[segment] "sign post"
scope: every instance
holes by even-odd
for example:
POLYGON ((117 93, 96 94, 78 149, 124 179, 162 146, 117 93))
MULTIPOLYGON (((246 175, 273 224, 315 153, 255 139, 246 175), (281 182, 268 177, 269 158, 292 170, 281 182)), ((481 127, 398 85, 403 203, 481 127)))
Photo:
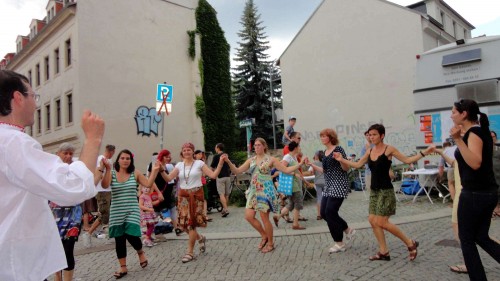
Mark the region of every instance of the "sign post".
POLYGON ((249 119, 241 120, 239 124, 240 128, 246 128, 246 132, 247 148, 247 153, 248 159, 251 155, 251 143, 252 129, 252 125, 255 124, 255 119, 253 118, 249 119))
POLYGON ((157 84, 156 99, 156 105, 157 115, 162 115, 162 127, 160 141, 160 149, 163 150, 164 136, 164 126, 165 112, 168 116, 172 109, 173 91, 173 85, 167 85, 165 81, 164 84, 157 84))

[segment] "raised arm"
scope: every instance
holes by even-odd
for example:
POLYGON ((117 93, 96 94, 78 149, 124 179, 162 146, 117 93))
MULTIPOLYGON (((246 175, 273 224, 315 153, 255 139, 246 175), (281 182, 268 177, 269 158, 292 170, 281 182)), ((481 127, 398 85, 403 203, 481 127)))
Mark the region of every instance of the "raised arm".
POLYGON ((341 155, 340 153, 336 152, 334 154, 335 159, 340 162, 343 170, 346 171, 350 168, 349 167, 355 168, 358 169, 362 167, 363 167, 363 165, 367 163, 369 155, 369 151, 368 151, 356 162, 348 160, 341 155), (345 168, 346 166, 347 168, 347 169, 345 168))
POLYGON ((162 166, 160 161, 158 164, 160 167, 159 172, 158 172, 167 183, 169 182, 177 177, 179 172, 177 168, 174 167, 174 168, 171 172, 167 174, 166 170, 165 172, 165 167, 162 166))
POLYGON ((160 161, 158 161, 153 165, 151 173, 149 174, 149 178, 147 178, 138 170, 137 169, 134 171, 137 183, 146 187, 152 187, 157 175, 160 168, 160 161))
POLYGON ((250 164, 252 160, 251 158, 247 159, 240 167, 236 167, 227 157, 226 160, 226 164, 227 162, 229 166, 231 170, 231 171, 234 175, 238 175, 246 171, 250 168, 250 164))
POLYGON ((400 161, 406 164, 410 164, 416 162, 431 153, 435 150, 435 146, 433 145, 430 146, 423 151, 419 151, 416 155, 412 156, 409 157, 403 154, 398 150, 394 147, 389 145, 387 149, 388 153, 396 158, 400 161))
POLYGON ((81 161, 85 164, 90 171, 96 171, 98 153, 100 148, 102 139, 104 132, 104 121, 97 115, 88 110, 85 110, 82 117, 81 124, 85 137, 84 143, 82 149, 79 159, 81 161))
POLYGON ((220 156, 219 161, 215 170, 211 170, 205 163, 202 167, 202 170, 204 174, 213 179, 217 178, 221 170, 224 163, 225 159, 227 159, 227 154, 224 154, 220 156))
MULTIPOLYGON (((453 131, 456 128, 452 128, 450 132, 461 154, 468 166, 475 170, 479 169, 481 165, 482 161, 482 151, 484 143, 481 138, 472 131, 469 135, 468 140, 468 144, 466 144, 460 136, 460 132, 457 133, 453 131)), ((459 130, 458 128, 455 130, 459 130)))

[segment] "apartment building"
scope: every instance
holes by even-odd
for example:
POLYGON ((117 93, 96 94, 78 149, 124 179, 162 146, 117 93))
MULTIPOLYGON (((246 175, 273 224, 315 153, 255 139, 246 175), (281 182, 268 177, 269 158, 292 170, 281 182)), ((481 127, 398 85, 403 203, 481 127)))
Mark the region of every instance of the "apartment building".
POLYGON ((197 148, 203 148, 203 135, 200 119, 196 117, 194 107, 196 95, 201 95, 200 77, 198 68, 199 50, 199 39, 195 42, 197 53, 194 59, 188 56, 189 40, 188 31, 196 29, 195 14, 197 0, 109 0, 105 1, 95 0, 75 1, 49 0, 46 7, 47 15, 43 20, 33 19, 30 25, 30 34, 17 36, 17 53, 6 55, 0 66, 26 75, 35 92, 41 95, 35 118, 35 124, 26 131, 43 144, 44 150, 54 152, 61 142, 70 142, 80 149, 83 139, 80 120, 84 109, 90 109, 103 117, 106 123, 106 130, 103 144, 115 144, 118 151, 125 148, 130 149, 135 155, 136 166, 143 171, 150 160, 152 153, 159 150, 161 146, 170 150, 177 156, 182 144, 187 141, 193 142, 197 148), (165 82, 173 86, 172 112, 163 118, 155 112, 157 84, 165 82))
POLYGON ((394 145, 404 153, 413 153, 415 149, 416 129, 418 122, 413 113, 413 96, 415 69, 417 55, 436 47, 461 39, 471 37, 471 31, 474 27, 442 0, 426 0, 405 7, 383 0, 358 1, 344 0, 325 0, 318 7, 281 56, 279 60, 282 72, 282 87, 284 95, 283 107, 286 116, 293 115, 298 119, 296 130, 303 133, 301 147, 309 156, 322 147, 319 138, 319 131, 324 128, 334 128, 337 132, 342 145, 348 154, 360 155, 361 149, 365 142, 363 134, 372 123, 383 123, 387 128, 385 142, 394 145), (309 102, 304 102, 306 95, 309 102))

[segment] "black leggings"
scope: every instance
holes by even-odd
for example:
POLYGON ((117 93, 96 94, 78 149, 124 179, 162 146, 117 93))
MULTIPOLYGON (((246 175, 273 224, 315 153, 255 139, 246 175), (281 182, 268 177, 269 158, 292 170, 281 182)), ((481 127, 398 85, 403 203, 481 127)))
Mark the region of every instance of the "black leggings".
POLYGON ((118 259, 125 258, 126 258, 127 254, 126 245, 126 241, 128 241, 136 251, 138 251, 142 249, 142 242, 140 238, 140 237, 133 236, 126 234, 122 235, 124 236, 115 237, 116 251, 116 252, 118 259))
POLYGON ((343 202, 344 198, 339 198, 329 197, 323 196, 320 209, 320 214, 322 218, 324 218, 327 223, 330 233, 332 237, 335 242, 343 242, 343 232, 348 228, 348 224, 339 216, 339 210, 343 202))
POLYGON ((67 271, 70 271, 74 269, 75 267, 74 251, 75 241, 74 239, 63 239, 62 242, 65 253, 67 263, 68 267, 63 270, 67 271))

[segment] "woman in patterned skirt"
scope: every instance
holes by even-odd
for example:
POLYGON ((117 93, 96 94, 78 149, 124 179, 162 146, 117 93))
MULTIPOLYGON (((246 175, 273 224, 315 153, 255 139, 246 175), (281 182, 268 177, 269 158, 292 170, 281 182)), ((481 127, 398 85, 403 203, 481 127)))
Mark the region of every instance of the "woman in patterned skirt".
POLYGON ((140 210, 137 198, 137 190, 136 188, 138 184, 148 187, 152 186, 159 169, 159 164, 154 165, 148 180, 139 170, 135 169, 133 155, 129 150, 125 149, 119 153, 115 162, 113 170, 107 168, 102 181, 102 187, 107 188, 111 186, 112 197, 110 210, 109 233, 109 238, 115 238, 116 251, 121 269, 113 275, 118 279, 121 278, 127 274, 126 255, 126 240, 130 243, 137 252, 139 259, 140 265, 143 269, 149 264, 142 248, 140 220, 140 210))
POLYGON ((274 167, 283 172, 290 174, 297 170, 301 166, 302 162, 294 166, 286 167, 277 159, 267 154, 268 148, 267 144, 263 138, 257 138, 254 144, 255 156, 248 159, 238 168, 228 160, 225 160, 229 165, 232 172, 237 175, 249 170, 252 174, 251 183, 247 192, 247 200, 245 214, 245 218, 260 234, 262 239, 258 247, 264 254, 274 250, 273 233, 273 228, 269 218, 269 212, 279 213, 279 205, 277 193, 274 187, 270 171, 274 167), (255 217, 258 210, 263 223, 263 226, 255 217))
POLYGON ((160 175, 168 182, 179 176, 180 189, 178 195, 178 201, 177 205, 178 213, 178 220, 177 227, 188 233, 189 237, 188 243, 187 252, 181 259, 183 263, 189 262, 194 259, 194 245, 197 240, 199 244, 199 250, 202 254, 206 249, 206 238, 197 232, 196 227, 206 227, 207 223, 207 218, 204 211, 204 197, 203 186, 201 180, 203 173, 213 179, 217 177, 222 167, 223 162, 227 157, 227 155, 222 155, 216 170, 212 171, 203 161, 194 159, 194 145, 191 143, 185 143, 182 147, 181 156, 183 161, 179 162, 172 171, 168 174, 160 167, 160 175))
POLYGON ((407 164, 413 163, 421 159, 434 151, 435 147, 431 146, 415 155, 410 157, 405 156, 394 147, 383 143, 385 135, 385 127, 381 124, 375 124, 369 127, 369 136, 371 141, 374 146, 369 150, 356 162, 349 161, 345 159, 338 153, 335 154, 335 159, 354 168, 360 168, 367 162, 372 173, 371 182, 371 187, 369 207, 369 221, 379 245, 379 251, 374 255, 369 257, 370 260, 377 260, 390 261, 390 256, 385 237, 384 230, 389 232, 397 237, 407 245, 409 253, 409 260, 412 261, 417 257, 417 248, 419 243, 409 238, 395 225, 389 221, 389 217, 395 214, 396 208, 396 200, 394 190, 389 173, 393 157, 407 164))

